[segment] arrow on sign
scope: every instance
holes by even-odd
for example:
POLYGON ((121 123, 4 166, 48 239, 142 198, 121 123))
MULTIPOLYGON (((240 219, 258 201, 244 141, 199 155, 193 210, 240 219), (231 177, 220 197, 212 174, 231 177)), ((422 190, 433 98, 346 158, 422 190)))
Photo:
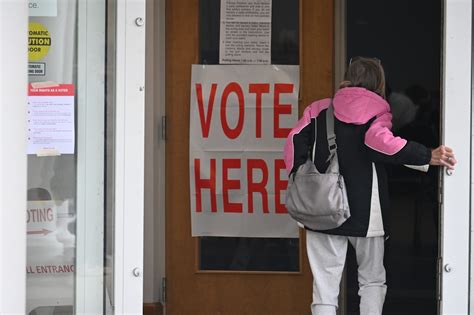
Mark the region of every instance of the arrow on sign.
POLYGON ((41 229, 43 230, 33 231, 27 231, 27 234, 30 235, 37 235, 42 234, 44 236, 49 235, 47 234, 52 233, 52 231, 45 229, 41 229))

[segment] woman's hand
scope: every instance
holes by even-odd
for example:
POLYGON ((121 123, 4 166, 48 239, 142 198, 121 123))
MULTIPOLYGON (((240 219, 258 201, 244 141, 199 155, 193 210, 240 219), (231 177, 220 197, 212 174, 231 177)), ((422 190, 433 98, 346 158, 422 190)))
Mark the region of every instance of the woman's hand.
POLYGON ((442 145, 435 149, 432 149, 432 155, 431 160, 429 164, 431 165, 435 165, 444 166, 452 170, 457 162, 456 160, 452 149, 443 145, 442 145))

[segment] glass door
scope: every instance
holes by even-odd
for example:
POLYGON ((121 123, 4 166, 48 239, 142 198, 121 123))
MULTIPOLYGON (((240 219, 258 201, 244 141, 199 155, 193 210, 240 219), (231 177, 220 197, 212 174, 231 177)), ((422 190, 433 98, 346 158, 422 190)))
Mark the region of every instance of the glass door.
POLYGON ((28 32, 28 69, 27 150, 28 156, 27 213, 26 314, 68 314, 137 313, 141 312, 143 245, 143 150, 144 66, 140 60, 144 60, 144 1, 116 1, 96 0, 40 1, 29 1, 30 6, 28 32))
MULTIPOLYGON (((102 279, 103 243, 104 191, 102 185, 104 173, 104 118, 105 38, 105 19, 97 23, 96 36, 92 44, 96 46, 96 60, 87 55, 87 29, 84 23, 93 19, 83 12, 84 2, 70 1, 59 1, 48 5, 47 9, 30 9, 28 31, 28 73, 29 77, 28 100, 28 140, 27 243, 27 286, 26 297, 28 314, 53 314, 59 309, 66 313, 73 313, 74 309, 81 308, 76 298, 83 294, 85 274, 91 271, 90 292, 98 298, 91 308, 97 311, 102 310, 102 279), (84 231, 92 227, 93 248, 84 246, 86 242, 84 231), (88 109, 93 110, 97 120, 87 121, 84 116, 88 109), (95 63, 95 73, 86 73, 87 63, 95 63), (89 166, 90 153, 95 155, 95 169, 89 166), (86 181, 96 193, 87 197, 86 181), (93 144, 88 142, 95 142, 96 151, 87 153, 87 147, 93 144), (96 87, 89 91, 87 84, 94 81, 96 87), (87 137, 86 132, 92 133, 93 137, 87 137)), ((98 0, 94 3, 102 14, 101 18, 105 17, 105 1, 98 0)))

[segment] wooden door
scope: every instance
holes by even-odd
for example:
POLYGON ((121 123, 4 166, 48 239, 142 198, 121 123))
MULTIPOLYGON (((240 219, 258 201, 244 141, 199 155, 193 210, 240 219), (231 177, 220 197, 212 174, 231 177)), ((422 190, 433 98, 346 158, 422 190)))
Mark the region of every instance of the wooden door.
MULTIPOLYGON (((199 63, 199 0, 167 0, 166 5, 166 103, 167 129, 166 152, 166 275, 167 293, 165 306, 167 314, 173 315, 190 314, 258 315, 273 314, 310 314, 310 305, 312 297, 312 278, 306 255, 304 231, 300 233, 299 250, 299 267, 297 272, 289 272, 201 271, 199 263, 199 239, 191 237, 190 194, 189 183, 189 113, 191 70, 191 65, 199 63)), ((334 0, 299 0, 299 15, 300 114, 311 101, 331 96, 333 91, 334 35, 334 0)))

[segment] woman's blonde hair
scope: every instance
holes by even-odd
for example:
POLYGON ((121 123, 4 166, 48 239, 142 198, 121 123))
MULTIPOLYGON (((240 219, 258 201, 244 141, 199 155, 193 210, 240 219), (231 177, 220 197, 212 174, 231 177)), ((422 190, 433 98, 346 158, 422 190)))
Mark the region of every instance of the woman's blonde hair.
POLYGON ((340 83, 340 88, 351 87, 361 87, 371 91, 385 98, 385 77, 384 70, 380 61, 380 60, 373 58, 358 57, 352 58, 345 74, 344 81, 340 83))

